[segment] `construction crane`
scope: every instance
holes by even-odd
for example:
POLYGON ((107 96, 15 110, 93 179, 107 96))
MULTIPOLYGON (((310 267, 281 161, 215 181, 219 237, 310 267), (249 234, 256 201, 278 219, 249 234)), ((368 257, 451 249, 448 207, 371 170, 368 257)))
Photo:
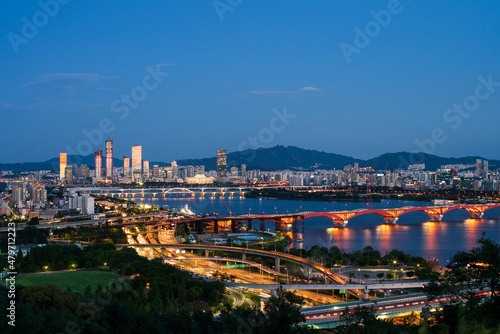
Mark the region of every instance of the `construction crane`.
POLYGON ((233 217, 231 212, 228 207, 227 203, 226 203, 224 199, 224 203, 230 215, 230 217, 233 217))

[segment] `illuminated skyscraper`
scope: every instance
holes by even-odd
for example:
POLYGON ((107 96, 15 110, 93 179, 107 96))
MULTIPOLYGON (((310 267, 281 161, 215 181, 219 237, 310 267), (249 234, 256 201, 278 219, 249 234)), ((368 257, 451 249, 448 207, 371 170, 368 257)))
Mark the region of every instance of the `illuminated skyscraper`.
POLYGON ((99 149, 98 148, 95 152, 95 173, 96 179, 100 179, 102 176, 102 151, 99 149))
POLYGON ((67 163, 67 153, 60 153, 60 179, 61 181, 65 179, 65 171, 67 163))
POLYGON ((148 160, 144 160, 143 163, 143 175, 144 179, 148 179, 149 177, 149 162, 148 160))
POLYGON ((106 178, 112 180, 113 180, 113 142, 108 136, 108 141, 107 139, 105 143, 106 159, 106 178))
POLYGON ((123 172, 124 176, 126 176, 130 177, 130 159, 128 157, 124 156, 123 159, 123 172))
POLYGON ((217 176, 220 177, 226 177, 227 175, 227 154, 225 149, 221 149, 223 150, 217 150, 217 176))
POLYGON ((132 181, 134 182, 138 182, 141 180, 142 172, 142 146, 138 145, 139 146, 133 146, 132 149, 132 181))

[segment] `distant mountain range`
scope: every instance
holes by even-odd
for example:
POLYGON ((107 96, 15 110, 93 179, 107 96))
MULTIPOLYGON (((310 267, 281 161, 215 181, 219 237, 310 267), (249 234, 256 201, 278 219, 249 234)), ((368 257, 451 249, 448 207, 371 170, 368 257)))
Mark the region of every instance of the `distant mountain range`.
MULTIPOLYGON (((342 169, 347 165, 353 165, 357 162, 360 167, 372 167, 377 170, 392 170, 400 168, 407 168, 409 164, 426 163, 426 170, 435 170, 443 165, 452 164, 475 164, 476 159, 486 160, 482 157, 472 156, 457 158, 446 158, 424 153, 411 153, 407 152, 387 153, 372 159, 364 160, 342 155, 298 148, 299 147, 279 145, 271 148, 248 149, 248 150, 229 153, 227 157, 227 163, 228 167, 246 164, 248 169, 275 170, 295 168, 308 169, 342 169)), ((54 158, 43 162, 32 162, 5 164, 0 164, 0 170, 10 170, 17 172, 40 170, 59 170, 59 158, 54 158)), ((180 166, 193 165, 205 165, 206 169, 216 169, 217 157, 198 159, 185 159, 176 161, 180 166)), ((86 164, 90 167, 94 167, 94 155, 83 156, 75 155, 68 155, 68 164, 86 164)), ((489 160, 489 169, 495 169, 500 167, 500 160, 489 160)), ((165 166, 171 164, 163 162, 150 162, 150 168, 154 165, 165 166)), ((122 166, 122 160, 114 158, 114 166, 122 166)))

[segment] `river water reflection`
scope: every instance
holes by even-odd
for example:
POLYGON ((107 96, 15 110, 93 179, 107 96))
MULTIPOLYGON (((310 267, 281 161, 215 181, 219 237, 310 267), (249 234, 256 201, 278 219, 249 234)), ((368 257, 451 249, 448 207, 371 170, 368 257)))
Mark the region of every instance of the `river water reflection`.
MULTIPOLYGON (((366 246, 370 245, 384 254, 392 249, 398 249, 416 256, 421 256, 429 260, 435 258, 443 265, 458 251, 475 247, 483 232, 495 241, 500 243, 500 207, 487 211, 482 219, 470 219, 469 213, 464 210, 456 210, 445 214, 442 222, 429 222, 427 214, 422 212, 412 212, 401 216, 395 225, 384 225, 382 217, 372 214, 356 217, 350 220, 347 228, 334 228, 331 219, 320 217, 309 218, 305 220, 305 235, 295 235, 294 239, 303 239, 302 243, 293 242, 292 246, 296 248, 305 248, 317 245, 328 247, 336 246, 346 251, 362 250, 366 246)), ((245 198, 207 199, 174 198, 170 199, 150 199, 146 198, 135 202, 162 206, 167 205, 171 208, 179 208, 187 204, 197 214, 218 213, 222 216, 229 216, 225 202, 233 215, 257 214, 292 213, 307 211, 332 211, 377 208, 381 209, 408 206, 429 206, 434 204, 427 202, 421 202, 386 200, 379 202, 341 202, 299 201, 245 198)), ((271 222, 266 222, 266 228, 273 229, 275 225, 271 222)), ((254 222, 254 226, 258 226, 258 222, 254 222)))

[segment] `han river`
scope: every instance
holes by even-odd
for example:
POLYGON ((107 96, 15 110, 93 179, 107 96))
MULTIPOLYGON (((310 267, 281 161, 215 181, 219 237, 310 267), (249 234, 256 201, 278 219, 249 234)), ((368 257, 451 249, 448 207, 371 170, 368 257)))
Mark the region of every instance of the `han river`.
MULTIPOLYGON (((485 231, 487 236, 498 243, 500 239, 500 208, 495 208, 485 212, 483 219, 471 219, 466 210, 455 210, 445 214, 442 222, 429 222, 428 215, 423 212, 412 212, 401 216, 395 225, 385 225, 382 217, 375 214, 368 214, 351 219, 346 228, 334 228, 331 219, 322 217, 306 218, 305 223, 305 235, 299 234, 294 235, 293 239, 303 239, 302 243, 293 242, 292 247, 305 248, 315 245, 328 247, 336 246, 347 252, 361 250, 366 246, 372 246, 384 255, 394 248, 428 260, 437 259, 440 265, 446 265, 448 261, 457 251, 466 250, 477 246, 477 241, 485 231)), ((180 208, 187 204, 196 214, 217 213, 221 216, 229 216, 226 205, 234 216, 252 214, 296 213, 306 211, 334 211, 378 208, 376 209, 397 208, 407 206, 433 206, 432 202, 420 202, 389 200, 378 202, 342 202, 302 201, 244 198, 235 198, 215 199, 199 198, 135 199, 135 202, 160 206, 167 206, 171 209, 180 208)), ((274 230, 274 223, 266 221, 266 228, 274 230)), ((258 221, 254 221, 253 226, 258 228, 258 221)))

